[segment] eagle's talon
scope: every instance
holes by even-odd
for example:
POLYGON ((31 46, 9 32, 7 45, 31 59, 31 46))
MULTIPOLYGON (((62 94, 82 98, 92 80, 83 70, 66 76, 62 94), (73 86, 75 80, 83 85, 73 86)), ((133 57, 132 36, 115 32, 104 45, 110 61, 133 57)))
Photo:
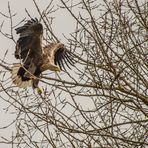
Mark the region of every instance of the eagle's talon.
POLYGON ((37 92, 40 96, 43 92, 43 90, 42 89, 38 87, 37 90, 37 92))

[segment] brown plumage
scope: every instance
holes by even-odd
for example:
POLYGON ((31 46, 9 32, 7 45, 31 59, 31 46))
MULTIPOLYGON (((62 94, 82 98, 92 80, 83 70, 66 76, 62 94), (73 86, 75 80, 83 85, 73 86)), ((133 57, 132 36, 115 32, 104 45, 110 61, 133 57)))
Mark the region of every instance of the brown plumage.
POLYGON ((38 84, 39 80, 38 78, 41 74, 42 72, 47 70, 56 71, 65 70, 65 66, 69 67, 70 69, 69 64, 72 65, 74 64, 73 59, 73 54, 69 51, 66 48, 64 44, 60 43, 52 43, 46 46, 47 47, 42 47, 43 26, 42 25, 37 19, 32 19, 28 21, 24 25, 16 29, 16 33, 20 35, 20 36, 17 42, 16 47, 15 55, 16 59, 21 59, 21 63, 17 64, 15 64, 12 68, 12 77, 13 83, 19 87, 25 88, 29 86, 31 86, 34 88, 38 88, 38 84))

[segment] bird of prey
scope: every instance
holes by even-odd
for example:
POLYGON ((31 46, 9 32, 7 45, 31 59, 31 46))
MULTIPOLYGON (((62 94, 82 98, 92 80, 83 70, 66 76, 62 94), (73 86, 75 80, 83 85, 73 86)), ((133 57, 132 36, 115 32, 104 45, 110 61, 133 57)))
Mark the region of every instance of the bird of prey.
POLYGON ((51 43, 48 45, 44 47, 42 46, 43 28, 42 24, 39 22, 37 18, 29 20, 21 27, 15 29, 17 34, 19 34, 19 38, 17 41, 15 53, 15 57, 16 59, 20 59, 20 63, 14 64, 13 63, 12 72, 12 80, 15 85, 22 88, 25 88, 32 85, 33 89, 38 88, 39 78, 42 72, 48 70, 55 71, 60 71, 64 69, 65 71, 65 66, 69 67, 70 69, 69 65, 73 65, 74 63, 73 59, 73 55, 70 51, 66 49, 65 45, 61 43, 51 43))

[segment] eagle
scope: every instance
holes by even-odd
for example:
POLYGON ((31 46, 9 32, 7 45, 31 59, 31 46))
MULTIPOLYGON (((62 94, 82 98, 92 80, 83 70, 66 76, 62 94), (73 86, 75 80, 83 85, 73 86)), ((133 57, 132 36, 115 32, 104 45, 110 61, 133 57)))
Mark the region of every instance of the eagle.
POLYGON ((12 80, 15 85, 21 88, 28 88, 26 87, 32 86, 33 89, 37 88, 39 92, 41 91, 39 87, 38 88, 39 78, 40 77, 42 72, 49 70, 56 72, 60 72, 61 70, 65 70, 65 66, 69 68, 70 68, 69 64, 74 66, 73 54, 66 48, 64 44, 60 43, 51 43, 43 48, 42 42, 43 40, 43 25, 39 22, 37 18, 33 19, 33 18, 29 20, 24 24, 24 25, 15 29, 16 30, 16 34, 19 34, 19 39, 17 40, 15 54, 14 52, 15 58, 20 60, 20 63, 17 63, 13 64, 12 69, 12 80))

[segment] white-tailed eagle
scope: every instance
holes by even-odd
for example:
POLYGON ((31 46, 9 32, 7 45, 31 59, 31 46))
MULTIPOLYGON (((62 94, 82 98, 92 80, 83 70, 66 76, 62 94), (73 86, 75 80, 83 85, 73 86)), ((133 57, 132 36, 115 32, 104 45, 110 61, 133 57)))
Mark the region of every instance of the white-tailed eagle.
POLYGON ((65 64, 69 69, 69 64, 72 65, 74 64, 73 59, 73 55, 70 51, 66 49, 65 45, 61 43, 52 43, 44 47, 42 47, 43 27, 41 23, 35 18, 28 21, 22 26, 18 28, 16 28, 16 33, 20 35, 16 45, 15 57, 16 59, 20 59, 21 63, 17 64, 14 64, 12 68, 12 77, 13 83, 19 87, 25 88, 29 86, 31 86, 34 88, 38 88, 39 78, 42 72, 48 70, 55 71, 59 71, 63 69, 65 69, 65 64))

